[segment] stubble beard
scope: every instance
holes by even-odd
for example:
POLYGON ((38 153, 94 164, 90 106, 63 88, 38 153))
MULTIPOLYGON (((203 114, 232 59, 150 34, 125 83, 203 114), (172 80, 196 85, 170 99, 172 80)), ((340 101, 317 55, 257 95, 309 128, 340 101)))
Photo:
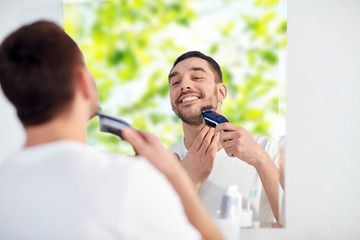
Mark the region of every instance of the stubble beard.
POLYGON ((191 114, 190 113, 183 111, 178 111, 177 116, 185 123, 192 126, 199 126, 203 123, 202 114, 200 110, 200 108, 198 112, 199 113, 191 114))
MULTIPOLYGON (((173 106, 173 109, 177 109, 178 110, 174 111, 177 116, 185 123, 192 126, 199 126, 204 123, 203 122, 202 109, 205 108, 211 108, 216 109, 217 107, 218 102, 217 95, 217 90, 215 87, 213 98, 210 99, 210 103, 207 103, 205 104, 194 112, 195 111, 192 112, 184 110, 181 110, 178 108, 173 106), (215 102, 211 102, 214 100, 215 100, 215 102)), ((179 104, 177 103, 176 105, 178 106, 179 104)), ((204 95, 205 94, 201 95, 204 96, 204 95)))

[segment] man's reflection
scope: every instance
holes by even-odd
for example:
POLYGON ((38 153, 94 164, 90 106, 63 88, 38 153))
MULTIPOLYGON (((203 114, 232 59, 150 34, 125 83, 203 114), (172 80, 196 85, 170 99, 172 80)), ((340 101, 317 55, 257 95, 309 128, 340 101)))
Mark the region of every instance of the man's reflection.
POLYGON ((215 128, 210 128, 204 125, 201 111, 204 107, 211 108, 218 113, 223 113, 221 104, 227 95, 227 87, 223 84, 221 69, 215 60, 197 51, 191 51, 180 56, 175 62, 169 74, 170 98, 173 111, 182 121, 184 136, 181 140, 170 148, 178 158, 192 179, 205 206, 213 216, 220 207, 221 195, 225 193, 229 185, 236 184, 244 199, 244 205, 250 204, 253 214, 253 220, 268 223, 279 221, 279 190, 281 196, 283 191, 279 184, 280 177, 279 168, 280 148, 277 140, 264 136, 254 137, 243 128, 232 124, 228 122, 220 124, 215 128))

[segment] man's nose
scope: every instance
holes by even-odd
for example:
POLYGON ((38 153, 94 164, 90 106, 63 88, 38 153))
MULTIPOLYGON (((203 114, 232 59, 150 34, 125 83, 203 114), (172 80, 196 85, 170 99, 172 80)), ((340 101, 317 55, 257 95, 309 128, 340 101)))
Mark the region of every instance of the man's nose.
POLYGON ((181 91, 182 91, 186 90, 191 89, 191 81, 187 78, 183 78, 181 82, 181 91))

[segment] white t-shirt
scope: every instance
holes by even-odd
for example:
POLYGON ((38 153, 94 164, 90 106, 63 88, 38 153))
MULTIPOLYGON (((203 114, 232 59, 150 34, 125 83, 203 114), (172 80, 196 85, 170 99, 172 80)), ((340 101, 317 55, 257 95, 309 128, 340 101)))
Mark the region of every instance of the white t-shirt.
MULTIPOLYGON (((243 197, 243 208, 245 208, 251 194, 251 208, 253 211, 253 220, 267 223, 274 222, 275 219, 271 209, 270 203, 266 195, 259 177, 255 168, 243 161, 237 158, 228 156, 223 148, 216 155, 214 161, 212 171, 199 190, 199 195, 205 207, 212 216, 216 216, 221 204, 221 198, 226 192, 228 186, 234 184, 238 186, 239 191, 243 197)), ((279 160, 279 146, 278 141, 269 137, 261 136, 254 138, 257 142, 269 155, 278 167, 279 160)), ((188 151, 185 146, 184 141, 184 137, 169 149, 178 154, 181 160, 185 157, 188 151)))
POLYGON ((5 240, 20 239, 48 240, 73 239, 79 240, 84 239, 104 240, 121 239, 152 239, 157 240, 164 239, 200 239, 200 235, 197 231, 188 221, 178 195, 164 176, 143 158, 100 152, 93 149, 81 143, 73 141, 59 141, 23 149, 6 159, 0 167, 0 238, 5 240))

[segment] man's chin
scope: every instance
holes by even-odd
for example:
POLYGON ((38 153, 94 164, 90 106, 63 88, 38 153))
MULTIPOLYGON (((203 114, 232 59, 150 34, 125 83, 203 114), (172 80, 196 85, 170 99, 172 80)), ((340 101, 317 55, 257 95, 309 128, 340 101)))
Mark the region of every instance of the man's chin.
POLYGON ((180 114, 177 116, 185 123, 189 125, 196 126, 200 126, 203 122, 203 120, 201 112, 200 111, 200 114, 191 115, 178 113, 180 114))
POLYGON ((174 111, 179 118, 185 123, 192 126, 199 126, 204 123, 203 122, 202 109, 205 108, 210 108, 212 109, 217 108, 210 104, 205 105, 201 104, 200 105, 196 104, 197 105, 178 106, 180 105, 177 106, 177 111, 174 111))

